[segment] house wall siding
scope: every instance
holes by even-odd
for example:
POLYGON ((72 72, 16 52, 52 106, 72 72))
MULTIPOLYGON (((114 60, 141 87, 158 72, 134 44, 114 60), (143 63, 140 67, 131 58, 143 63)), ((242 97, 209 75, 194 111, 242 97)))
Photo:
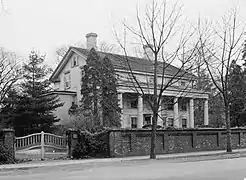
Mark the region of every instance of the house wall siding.
POLYGON ((68 111, 72 104, 73 101, 74 103, 76 99, 75 97, 71 95, 67 95, 59 94, 60 101, 64 103, 65 104, 61 107, 57 108, 54 112, 54 114, 61 120, 57 123, 60 124, 65 125, 71 123, 70 117, 68 113, 68 111))
POLYGON ((56 84, 56 87, 59 87, 59 90, 69 90, 72 91, 72 90, 78 92, 75 90, 79 89, 78 90, 80 89, 81 81, 81 69, 80 67, 85 65, 86 63, 85 59, 79 55, 73 54, 68 61, 66 65, 60 73, 58 77, 59 81, 60 80, 59 84, 60 85, 56 84), (70 88, 66 89, 65 88, 64 83, 64 76, 66 72, 68 72, 69 70, 71 77, 71 84, 70 88), (75 55, 78 56, 78 65, 74 67, 72 67, 72 59, 75 55))

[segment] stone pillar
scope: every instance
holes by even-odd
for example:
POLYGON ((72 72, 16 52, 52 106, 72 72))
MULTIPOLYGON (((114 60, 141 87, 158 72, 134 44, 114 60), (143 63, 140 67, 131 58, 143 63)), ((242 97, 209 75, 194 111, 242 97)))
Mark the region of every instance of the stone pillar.
POLYGON ((204 125, 208 125, 209 122, 208 117, 208 99, 205 99, 204 104, 204 125))
POLYGON ((69 158, 73 158, 73 151, 78 143, 79 143, 79 135, 80 137, 79 131, 77 131, 73 129, 69 129, 66 131, 67 141, 67 157, 69 158))
POLYGON ((7 161, 12 163, 13 161, 14 163, 15 155, 15 131, 12 129, 3 129, 1 130, 0 131, 0 144, 4 145, 5 147, 8 151, 7 153, 8 153, 7 161))
POLYGON ((189 104, 189 116, 190 114, 189 121, 189 126, 190 128, 194 128, 194 101, 191 97, 189 104))
POLYGON ((118 100, 119 106, 121 109, 121 113, 120 117, 121 123, 121 127, 124 127, 123 116, 123 93, 118 93, 118 98, 119 102, 118 100))
POLYGON ((143 124, 143 100, 142 96, 138 95, 138 113, 137 124, 137 128, 142 128, 143 124))
POLYGON ((179 125, 179 120, 178 105, 178 97, 175 97, 174 100, 174 117, 173 115, 174 119, 174 127, 179 128, 180 123, 179 125))

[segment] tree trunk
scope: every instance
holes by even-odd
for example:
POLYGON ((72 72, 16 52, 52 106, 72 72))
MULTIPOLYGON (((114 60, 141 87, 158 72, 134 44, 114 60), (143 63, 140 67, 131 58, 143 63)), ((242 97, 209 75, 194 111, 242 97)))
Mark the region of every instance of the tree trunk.
POLYGON ((155 112, 153 112, 152 126, 151 137, 151 146, 150 155, 150 159, 156 159, 156 154, 155 150, 156 146, 156 134, 157 120, 158 114, 156 110, 155 112))
POLYGON ((156 133, 157 123, 158 111, 159 107, 158 104, 157 87, 157 66, 158 64, 157 59, 158 55, 156 53, 155 55, 154 72, 154 82, 153 86, 154 90, 153 99, 153 116, 152 123, 151 140, 151 146, 150 155, 150 159, 156 159, 156 154, 155 150, 156 146, 156 133))
POLYGON ((227 131, 227 152, 232 152, 232 148, 231 137, 231 131, 230 118, 229 105, 230 104, 226 105, 225 110, 226 127, 227 131))

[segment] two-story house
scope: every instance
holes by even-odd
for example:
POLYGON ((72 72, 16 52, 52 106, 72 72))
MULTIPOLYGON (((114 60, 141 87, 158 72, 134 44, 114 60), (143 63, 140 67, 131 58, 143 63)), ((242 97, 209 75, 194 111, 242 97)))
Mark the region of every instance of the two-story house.
MULTIPOLYGON (((80 90, 81 84, 81 78, 83 75, 83 66, 85 65, 87 57, 91 48, 97 48, 97 34, 93 33, 86 34, 87 44, 87 48, 70 47, 62 60, 55 70, 49 80, 54 84, 54 93, 59 95, 60 100, 64 102, 64 105, 56 110, 55 115, 61 119, 61 124, 69 123, 70 119, 68 112, 69 109, 73 103, 78 104, 81 98, 80 90)), ((193 87, 193 83, 195 82, 194 75, 188 73, 173 85, 169 87, 164 91, 162 99, 161 107, 159 112, 158 125, 165 126, 186 127, 194 128, 194 99, 198 99, 204 101, 204 124, 208 126, 208 94, 202 91, 195 90, 193 87)), ((148 105, 147 101, 141 96, 136 93, 136 89, 132 88, 128 80, 129 78, 129 70, 126 65, 126 57, 123 55, 108 53, 97 51, 97 52, 101 58, 107 56, 113 65, 116 73, 119 78, 118 94, 119 104, 122 110, 121 120, 122 128, 142 128, 143 125, 151 123, 152 112, 148 105)), ((145 54, 144 58, 131 57, 127 57, 128 61, 131 65, 131 69, 135 76, 141 83, 150 84, 153 82, 153 69, 150 60, 145 56, 152 57, 151 52, 146 45, 145 54)), ((174 66, 170 65, 165 69, 165 77, 164 81, 171 77, 180 69, 174 66)), ((149 88, 143 88, 146 94, 153 94, 153 89, 148 85, 149 88)), ((162 82, 163 76, 159 72, 157 79, 158 82, 162 82)))

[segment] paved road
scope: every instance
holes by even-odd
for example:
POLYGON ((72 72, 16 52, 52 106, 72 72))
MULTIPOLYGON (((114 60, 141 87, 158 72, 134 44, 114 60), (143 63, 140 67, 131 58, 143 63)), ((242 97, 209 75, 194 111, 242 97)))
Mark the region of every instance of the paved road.
POLYGON ((214 179, 219 180, 244 180, 246 177, 246 158, 241 158, 218 160, 197 161, 197 159, 191 158, 186 159, 166 160, 143 160, 123 162, 105 163, 96 163, 76 165, 62 166, 48 167, 28 169, 23 169, 12 171, 0 171, 0 179, 3 180, 57 180, 98 180, 139 180, 137 179, 146 180, 210 180, 214 179))

